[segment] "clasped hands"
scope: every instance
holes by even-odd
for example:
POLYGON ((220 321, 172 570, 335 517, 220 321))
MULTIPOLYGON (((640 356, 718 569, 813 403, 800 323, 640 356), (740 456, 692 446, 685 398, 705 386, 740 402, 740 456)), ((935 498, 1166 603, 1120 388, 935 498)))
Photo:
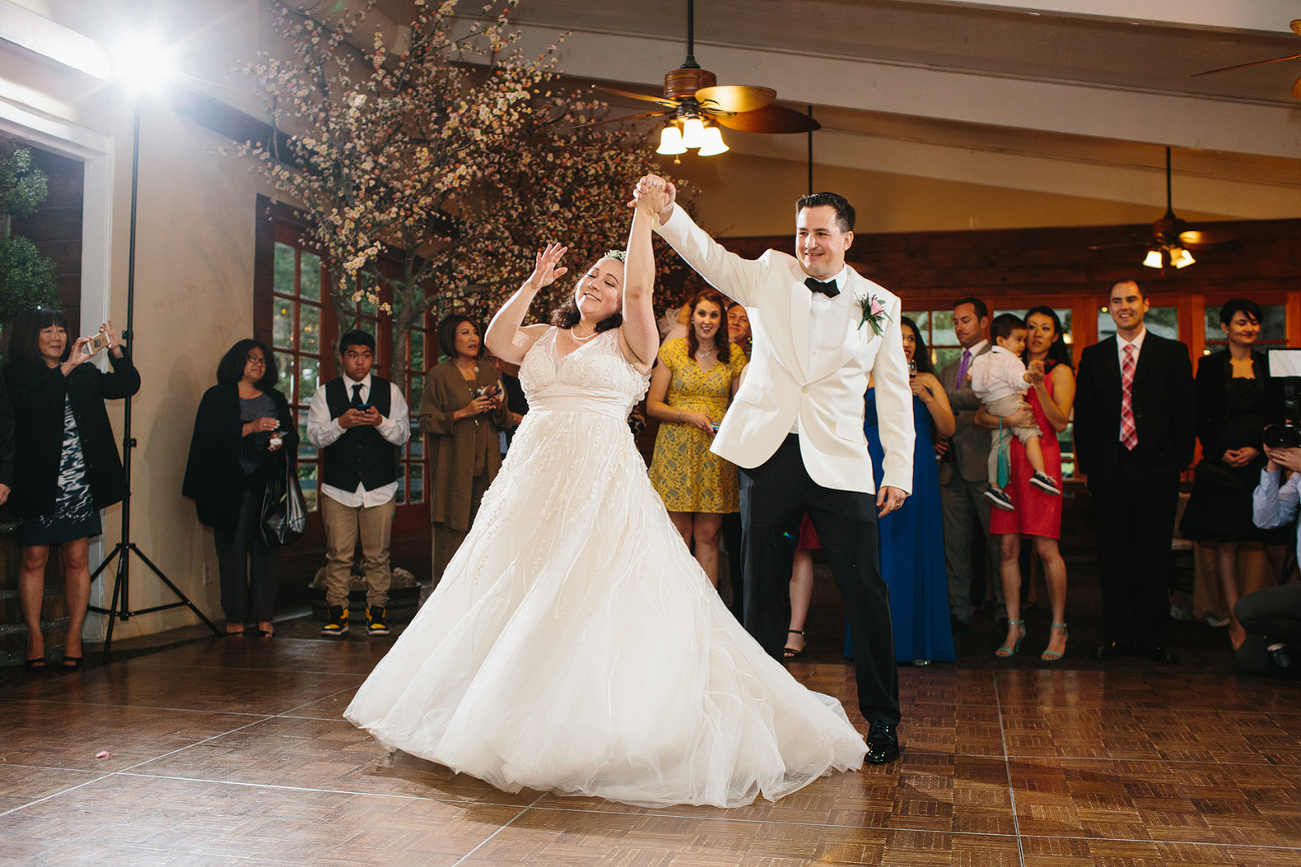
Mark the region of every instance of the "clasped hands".
POLYGON ((362 426, 378 426, 385 420, 378 410, 371 406, 365 409, 349 408, 338 419, 339 425, 345 429, 362 426))
POLYGON ((643 176, 637 183, 633 192, 633 198, 627 203, 627 207, 638 207, 645 213, 657 217, 661 225, 671 217, 676 195, 676 188, 672 183, 654 174, 643 176))

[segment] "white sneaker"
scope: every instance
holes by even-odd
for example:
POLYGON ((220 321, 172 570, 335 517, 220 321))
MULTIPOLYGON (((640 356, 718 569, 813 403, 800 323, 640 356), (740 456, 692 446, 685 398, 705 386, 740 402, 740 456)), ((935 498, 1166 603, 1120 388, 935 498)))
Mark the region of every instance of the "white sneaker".
POLYGON ((1054 496, 1061 496, 1061 491, 1054 479, 1044 473, 1035 471, 1031 477, 1029 483, 1039 489, 1054 496))

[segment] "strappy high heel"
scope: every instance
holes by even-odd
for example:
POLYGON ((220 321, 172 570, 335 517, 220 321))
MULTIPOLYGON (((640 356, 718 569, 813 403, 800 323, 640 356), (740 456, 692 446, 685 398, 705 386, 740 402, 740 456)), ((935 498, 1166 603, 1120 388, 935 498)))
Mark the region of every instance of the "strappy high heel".
POLYGON ((1020 627, 1020 635, 1013 646, 1004 645, 995 650, 995 655, 1001 658, 1009 658, 1017 654, 1026 634, 1024 626, 1024 620, 1009 621, 1009 627, 1020 627))
MULTIPOLYGON (((1064 651, 1061 652, 1046 650, 1041 653, 1041 660, 1050 662, 1054 662, 1060 660, 1064 654, 1064 651)), ((1059 629, 1063 630, 1063 641, 1070 639, 1067 630, 1067 624, 1063 623, 1051 623, 1051 629, 1059 629)))
MULTIPOLYGON (((807 646, 807 641, 804 649, 798 649, 787 647, 783 647, 783 658, 786 660, 794 660, 800 658, 804 653, 807 646)), ((788 634, 800 635, 803 639, 804 631, 788 630, 788 634)))

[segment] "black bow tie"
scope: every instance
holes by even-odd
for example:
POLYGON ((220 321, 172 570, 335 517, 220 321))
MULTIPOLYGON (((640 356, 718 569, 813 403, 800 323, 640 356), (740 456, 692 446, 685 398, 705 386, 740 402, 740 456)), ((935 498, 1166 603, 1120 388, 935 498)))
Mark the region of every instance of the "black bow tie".
POLYGON ((808 277, 804 282, 807 287, 813 292, 823 294, 829 298, 834 298, 840 293, 835 280, 825 282, 819 281, 812 277, 808 277))

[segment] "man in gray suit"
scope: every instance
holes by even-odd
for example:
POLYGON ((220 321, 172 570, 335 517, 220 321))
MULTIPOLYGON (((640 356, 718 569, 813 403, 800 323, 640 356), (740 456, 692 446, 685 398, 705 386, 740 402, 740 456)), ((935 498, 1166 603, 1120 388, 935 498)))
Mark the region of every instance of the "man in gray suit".
MULTIPOLYGON (((978 520, 984 533, 991 564, 998 564, 1000 557, 997 544, 989 535, 989 501, 985 495, 988 485, 988 458, 991 447, 991 431, 975 423, 975 412, 983 405, 968 385, 966 378, 972 360, 990 350, 989 332, 990 320, 988 308, 980 299, 969 297, 954 303, 953 330, 964 351, 961 357, 943 368, 939 376, 955 415, 957 431, 947 443, 947 451, 940 465, 940 480, 946 567, 951 620, 955 634, 964 634, 969 630, 974 608, 970 595, 973 568, 971 552, 973 527, 978 520)), ((987 580, 994 585, 999 620, 1006 618, 998 572, 991 568, 987 580)))

